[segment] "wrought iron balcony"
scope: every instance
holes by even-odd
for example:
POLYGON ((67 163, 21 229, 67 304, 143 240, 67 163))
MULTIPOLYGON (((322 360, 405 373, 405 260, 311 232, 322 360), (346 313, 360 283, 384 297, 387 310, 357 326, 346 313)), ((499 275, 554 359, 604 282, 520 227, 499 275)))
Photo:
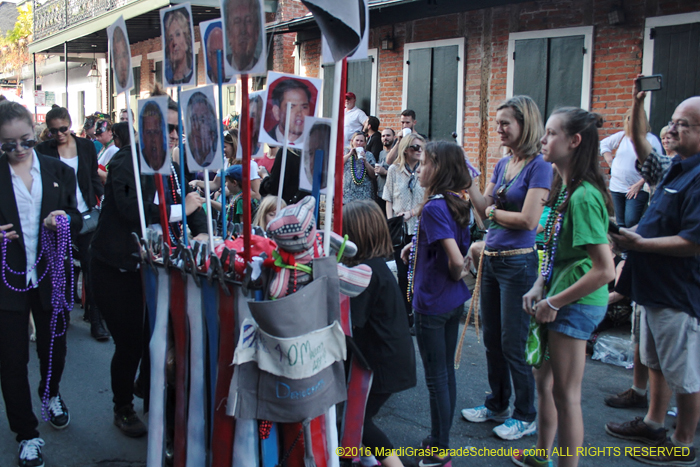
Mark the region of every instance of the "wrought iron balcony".
POLYGON ((62 31, 77 24, 100 16, 114 9, 132 3, 138 2, 140 0, 33 0, 34 24, 34 40, 40 40, 62 31))

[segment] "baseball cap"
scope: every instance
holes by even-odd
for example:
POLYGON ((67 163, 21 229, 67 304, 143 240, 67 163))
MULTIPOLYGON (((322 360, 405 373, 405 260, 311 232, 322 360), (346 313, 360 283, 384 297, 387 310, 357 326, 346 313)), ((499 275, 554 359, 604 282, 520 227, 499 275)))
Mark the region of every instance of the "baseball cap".
POLYGON ((242 183, 242 166, 243 165, 237 164, 229 166, 224 173, 225 177, 229 177, 232 178, 240 183, 241 181, 242 183))
POLYGON ((345 100, 356 100, 356 96, 355 94, 351 92, 347 92, 345 95, 345 100))

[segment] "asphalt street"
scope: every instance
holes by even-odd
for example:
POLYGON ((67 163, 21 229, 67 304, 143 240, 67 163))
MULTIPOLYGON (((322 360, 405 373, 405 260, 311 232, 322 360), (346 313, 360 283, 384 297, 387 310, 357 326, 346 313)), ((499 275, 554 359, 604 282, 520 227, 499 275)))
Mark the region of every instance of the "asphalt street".
MULTIPOLYGON (((47 467, 145 467, 147 438, 129 439, 113 425, 109 369, 113 348, 113 342, 98 343, 90 337, 88 324, 82 321, 82 309, 76 308, 72 314, 72 322, 69 329, 67 365, 61 386, 61 392, 71 412, 71 425, 63 431, 56 431, 46 422, 40 422, 40 432, 46 443, 44 450, 47 467)), ((623 455, 626 447, 633 447, 633 443, 613 438, 605 434, 603 427, 606 421, 625 421, 645 414, 643 409, 619 410, 605 406, 602 399, 607 395, 629 388, 633 371, 589 359, 583 383, 583 410, 585 426, 585 445, 592 455, 581 458, 582 467, 607 465, 636 467, 643 465, 623 455)), ((534 444, 535 436, 515 441, 502 441, 491 433, 494 423, 473 424, 463 420, 459 412, 463 408, 482 404, 488 391, 484 347, 477 341, 474 327, 469 327, 465 341, 461 365, 457 372, 457 409, 451 435, 451 446, 455 449, 468 446, 488 449, 528 448, 534 444)), ((429 427, 428 393, 425 385, 420 357, 417 352, 418 372, 418 387, 391 397, 376 419, 378 425, 384 429, 397 448, 416 448, 428 433, 429 427)), ((16 466, 17 445, 7 423, 4 403, 0 403, 0 467, 16 466)), ((497 451, 489 455, 453 458, 453 466, 513 466, 508 458, 497 451)), ((36 389, 38 382, 38 360, 32 343, 30 369, 30 381, 34 395, 35 414, 40 415, 40 404, 36 389)), ((613 333, 626 337, 630 331, 618 328, 613 333)), ((143 416, 141 400, 136 399, 136 410, 143 416)), ((670 428, 674 418, 668 417, 665 425, 670 428)), ((411 458, 405 458, 407 465, 414 465, 411 458)))

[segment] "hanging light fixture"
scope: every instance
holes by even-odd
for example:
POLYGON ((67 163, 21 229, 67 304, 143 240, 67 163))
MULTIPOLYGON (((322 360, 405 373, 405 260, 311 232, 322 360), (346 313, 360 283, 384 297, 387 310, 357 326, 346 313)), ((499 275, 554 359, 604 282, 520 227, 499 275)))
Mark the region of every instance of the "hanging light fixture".
MULTIPOLYGON (((88 73, 87 77, 89 82, 93 84, 99 84, 101 78, 101 74, 97 68, 97 64, 94 51, 93 53, 93 62, 91 68, 88 73)), ((93 44, 92 47, 96 49, 96 45, 93 44)))

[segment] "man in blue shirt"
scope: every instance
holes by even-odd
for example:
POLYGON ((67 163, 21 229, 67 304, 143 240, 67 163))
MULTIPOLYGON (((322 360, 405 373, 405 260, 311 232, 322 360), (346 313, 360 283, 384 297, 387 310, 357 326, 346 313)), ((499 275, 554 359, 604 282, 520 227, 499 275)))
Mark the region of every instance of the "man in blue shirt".
POLYGON ((638 460, 653 465, 696 465, 696 454, 693 445, 695 431, 700 417, 700 255, 700 150, 700 97, 692 97, 682 102, 675 110, 669 125, 671 146, 678 154, 672 158, 657 154, 644 137, 643 106, 646 93, 634 91, 632 126, 633 140, 638 160, 637 169, 650 185, 657 185, 648 210, 635 229, 621 229, 620 235, 612 235, 615 242, 630 253, 620 282, 628 282, 630 297, 642 306, 640 337, 640 354, 642 363, 649 367, 650 403, 646 417, 622 424, 606 423, 606 431, 613 436, 676 449, 651 451, 645 456, 632 456, 638 460), (667 439, 664 423, 667 406, 674 392, 678 407, 677 429, 671 437, 667 439))

